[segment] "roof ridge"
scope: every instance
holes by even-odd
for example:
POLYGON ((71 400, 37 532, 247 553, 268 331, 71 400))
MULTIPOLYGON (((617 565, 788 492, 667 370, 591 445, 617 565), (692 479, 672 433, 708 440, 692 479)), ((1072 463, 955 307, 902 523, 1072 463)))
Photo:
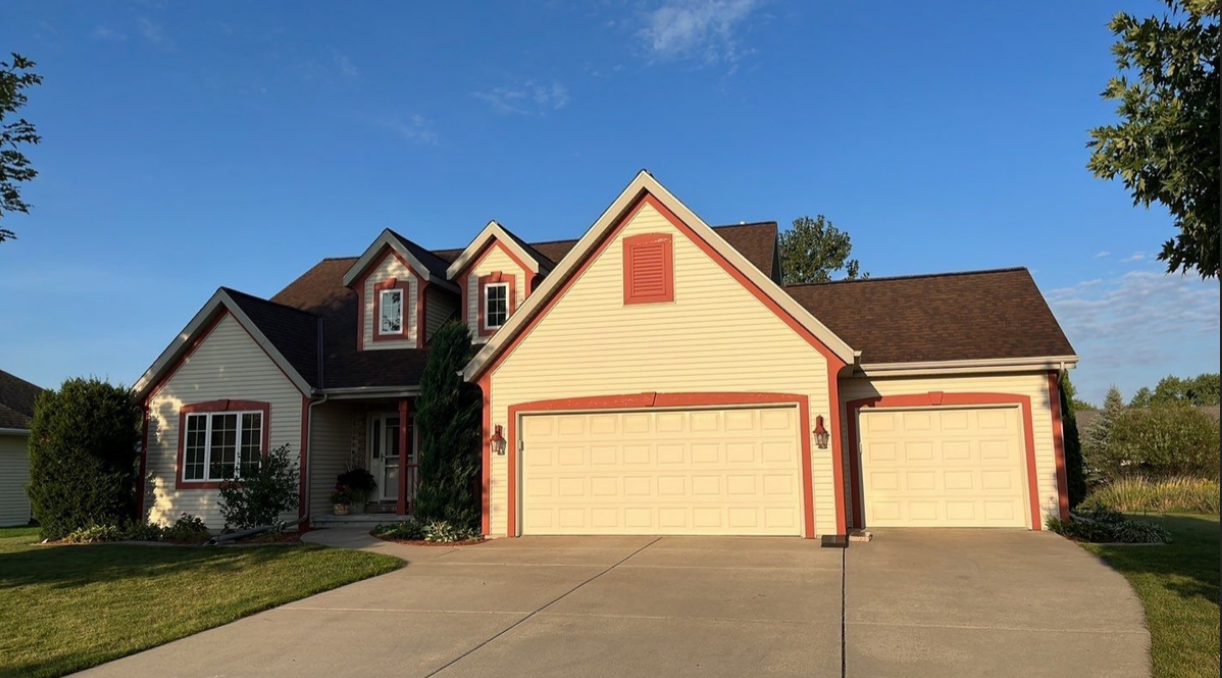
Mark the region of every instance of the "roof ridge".
POLYGON ((313 312, 309 311, 279 302, 264 298, 232 288, 225 286, 221 286, 221 289, 230 294, 237 294, 262 303, 290 310, 316 318, 321 317, 313 312))
POLYGON ((782 286, 787 289, 791 288, 813 286, 823 286, 836 284, 877 282, 929 278, 936 278, 959 277, 973 275, 995 274, 1022 271, 1028 271, 1027 267, 1016 267, 935 273, 915 274, 879 277, 833 280, 822 282, 790 283, 782 286))

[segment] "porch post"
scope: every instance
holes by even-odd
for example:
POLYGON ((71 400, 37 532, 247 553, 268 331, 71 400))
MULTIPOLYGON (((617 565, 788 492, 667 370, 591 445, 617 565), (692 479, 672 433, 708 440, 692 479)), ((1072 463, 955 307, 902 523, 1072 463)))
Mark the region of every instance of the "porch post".
POLYGON ((410 407, 408 398, 404 398, 399 401, 398 406, 400 425, 398 430, 399 468, 398 478, 399 486, 396 513, 401 516, 407 514, 407 478, 408 474, 407 463, 409 456, 408 445, 409 437, 408 432, 410 407))

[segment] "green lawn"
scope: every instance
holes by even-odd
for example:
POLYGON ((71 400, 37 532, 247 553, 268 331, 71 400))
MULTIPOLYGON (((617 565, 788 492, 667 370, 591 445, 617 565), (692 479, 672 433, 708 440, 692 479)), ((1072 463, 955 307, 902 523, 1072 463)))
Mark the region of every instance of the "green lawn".
POLYGON ((1219 573, 1220 553, 1219 518, 1215 516, 1179 515, 1162 517, 1139 517, 1163 525, 1173 534, 1174 543, 1164 546, 1123 546, 1083 545, 1125 576, 1131 583, 1143 602, 1152 639, 1152 657, 1155 678, 1219 677, 1219 573))
POLYGON ((287 602, 396 569, 403 563, 388 556, 308 545, 234 548, 112 545, 38 546, 36 528, 0 529, 0 676, 59 676, 190 635, 287 602))

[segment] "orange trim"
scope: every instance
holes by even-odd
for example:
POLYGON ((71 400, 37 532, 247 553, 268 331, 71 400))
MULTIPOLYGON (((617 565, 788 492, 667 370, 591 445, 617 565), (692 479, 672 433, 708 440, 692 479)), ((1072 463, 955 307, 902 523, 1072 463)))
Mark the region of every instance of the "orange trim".
POLYGON ((1042 530, 1040 512, 1030 396, 996 393, 951 393, 929 392, 924 393, 874 397, 850 401, 846 404, 850 470, 854 507, 854 525, 859 528, 865 527, 860 465, 860 444, 857 423, 859 410, 864 407, 875 409, 896 409, 926 407, 956 407, 987 405, 1018 405, 1022 413, 1031 529, 1042 530))
POLYGON ((1065 456, 1064 431, 1058 372, 1050 371, 1048 375, 1049 395, 1052 417, 1052 423, 1055 463, 1058 492, 1058 507, 1061 520, 1068 520, 1070 510, 1067 471, 1065 456))
MULTIPOLYGON (((469 290, 468 278, 471 272, 477 269, 494 249, 499 249, 507 255, 520 269, 525 280, 524 285, 525 297, 530 295, 534 287, 533 279, 535 275, 527 264, 498 239, 494 237, 492 241, 484 247, 480 254, 474 258, 454 276, 460 288, 462 299, 461 317, 464 324, 470 325, 469 311, 468 307, 469 303, 468 294, 469 290)), ((477 311, 482 314, 483 303, 477 297, 477 311)), ((477 336, 486 336, 478 333, 482 326, 480 322, 477 327, 477 336)), ((541 262, 536 262, 537 266, 541 262)))
POLYGON ((409 424, 408 419, 410 411, 408 398, 402 398, 398 404, 398 411, 400 424, 398 430, 399 446, 398 498, 396 508, 397 515, 405 515, 407 511, 407 499, 406 495, 407 485, 407 477, 406 466, 408 458, 409 424))
POLYGON ((845 497, 845 481, 841 437, 839 383, 838 374, 839 368, 834 369, 829 360, 828 371, 828 382, 829 402, 832 409, 828 414, 830 426, 830 439, 828 445, 828 451, 832 458, 833 492, 836 517, 836 534, 842 536, 848 535, 847 514, 847 505, 845 497))
POLYGON ((410 281, 390 278, 374 284, 375 300, 373 314, 371 320, 373 324, 372 331, 372 338, 373 342, 398 341, 408 341, 410 337, 410 325, 411 319, 408 313, 408 300, 410 288, 410 281), (382 292, 394 289, 400 290, 401 306, 400 312, 401 327, 398 333, 380 333, 380 325, 382 298, 382 292))
POLYGON ((225 481, 192 481, 183 479, 186 420, 189 414, 224 412, 231 411, 258 411, 262 413, 261 454, 266 457, 269 447, 270 421, 270 403, 259 401, 237 400, 222 399, 184 405, 179 408, 178 442, 175 481, 175 489, 180 490, 207 489, 219 489, 225 481))
POLYGON ((367 314, 366 307, 366 284, 370 276, 382 265, 386 258, 392 256, 400 262, 410 277, 419 279, 406 259, 390 246, 384 246, 385 253, 372 261, 353 283, 349 288, 354 288, 358 296, 357 338, 358 350, 364 350, 364 332, 367 320, 370 324, 370 334, 374 341, 402 341, 407 339, 409 326, 406 306, 407 294, 403 294, 405 306, 403 317, 403 335, 385 335, 380 340, 375 323, 378 318, 379 312, 377 300, 375 302, 372 314, 367 314))
POLYGON ((486 287, 490 284, 499 284, 503 283, 507 285, 507 308, 506 323, 516 310, 516 276, 497 271, 478 277, 477 332, 478 336, 490 336, 501 328, 485 328, 486 300, 486 287))
POLYGON ((485 375, 478 383, 482 393, 482 434, 481 513, 481 533, 486 536, 490 534, 491 449, 490 443, 491 429, 490 376, 485 375))
POLYGON ((653 207, 716 262, 736 280, 754 294, 758 300, 771 310, 826 358, 829 364, 828 369, 835 373, 846 364, 818 338, 800 323, 757 285, 700 237, 651 194, 644 192, 623 214, 617 223, 563 284, 526 324, 518 329, 496 359, 483 365, 475 376, 492 371, 508 357, 516 347, 545 316, 554 308, 566 291, 576 283, 593 262, 597 260, 624 227, 647 204, 653 207))
MULTIPOLYGON (((310 422, 310 398, 303 393, 301 403, 301 421, 299 465, 299 519, 305 519, 309 513, 309 508, 307 504, 307 492, 309 475, 308 460, 308 453, 310 422)), ((309 526, 303 525, 297 529, 302 530, 309 526)))
POLYGON ((636 304, 674 302, 673 242, 671 234, 641 234, 623 238, 623 292, 625 305, 636 304), (653 294, 647 294, 637 290, 637 278, 641 264, 640 257, 652 251, 660 257, 661 289, 653 294))
MULTIPOLYGON (((517 516, 518 488, 517 422, 520 416, 526 413, 601 410, 733 406, 759 404, 795 404, 799 409, 801 448, 801 471, 803 479, 803 537, 814 538, 814 506, 809 425, 809 397, 801 394, 767 393, 703 392, 691 393, 648 393, 546 400, 510 405, 507 424, 508 476, 508 505, 507 534, 512 537, 520 534, 517 516)), ((485 459, 488 454, 488 425, 485 421, 485 459)), ((485 523, 488 519, 488 513, 485 507, 485 523)))

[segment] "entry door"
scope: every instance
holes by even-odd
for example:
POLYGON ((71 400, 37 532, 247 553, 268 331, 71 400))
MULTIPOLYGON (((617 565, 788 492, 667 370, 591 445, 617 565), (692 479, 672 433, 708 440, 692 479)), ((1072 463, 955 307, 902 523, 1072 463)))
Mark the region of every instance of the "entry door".
POLYGON ((399 484, 400 462, 399 437, 400 417, 392 413, 385 413, 372 416, 370 436, 370 470, 378 484, 374 499, 380 501, 397 501, 399 484))

